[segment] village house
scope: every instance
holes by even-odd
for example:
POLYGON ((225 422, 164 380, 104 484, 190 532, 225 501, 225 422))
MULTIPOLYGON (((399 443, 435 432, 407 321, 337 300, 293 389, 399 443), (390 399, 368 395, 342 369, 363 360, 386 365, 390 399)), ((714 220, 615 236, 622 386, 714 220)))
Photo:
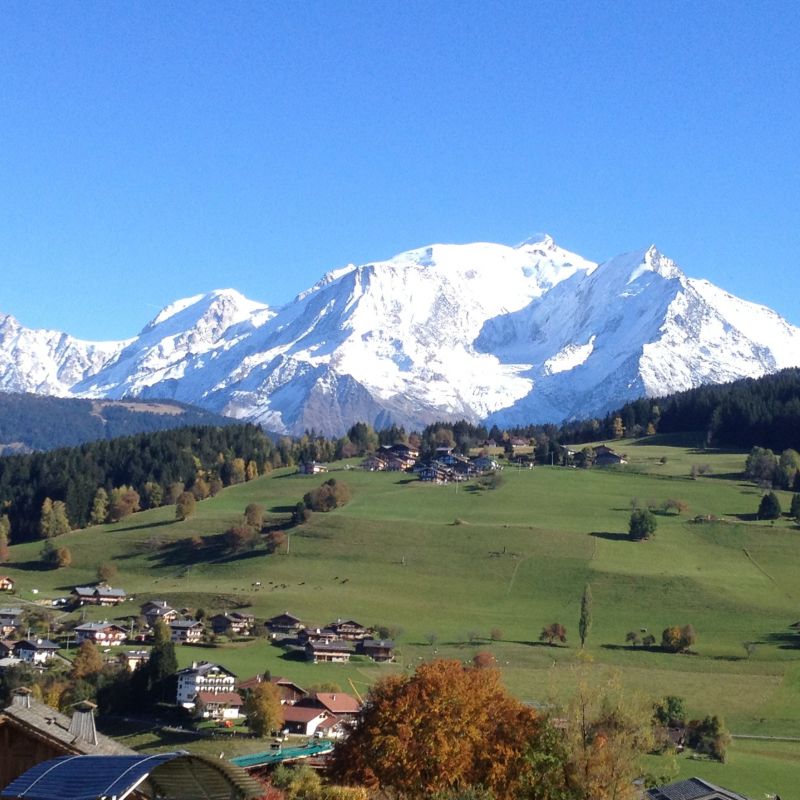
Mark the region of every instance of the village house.
POLYGON ((313 642, 317 643, 322 642, 332 642, 340 638, 332 628, 305 628, 298 633, 297 640, 299 644, 304 645, 309 642, 313 642))
POLYGON ((265 627, 274 637, 279 635, 290 636, 295 636, 305 627, 301 620, 287 611, 265 621, 265 627))
POLYGON ((220 665, 202 660, 201 662, 193 662, 192 666, 177 671, 177 686, 176 703, 189 710, 194 709, 194 699, 199 692, 212 693, 227 693, 235 691, 236 675, 220 665))
POLYGON ((238 719, 243 705, 242 697, 237 691, 219 692, 199 691, 195 697, 195 712, 204 718, 210 719, 231 720, 238 719))
POLYGON ((15 585, 15 580, 8 576, 0 576, 0 591, 6 591, 13 592, 15 585))
POLYGON ((499 463, 495 460, 488 456, 481 455, 472 459, 472 464, 478 471, 483 472, 497 471, 501 469, 499 463))
MULTIPOLYGON (((281 677, 272 677, 268 680, 279 688, 281 704, 293 704, 303 697, 307 696, 307 692, 289 679, 281 677)), ((257 675, 252 678, 246 680, 239 683, 238 687, 239 693, 245 693, 253 689, 264 681, 264 675, 257 675)))
POLYGON ((13 658, 13 651, 14 643, 13 641, 0 639, 0 661, 9 658, 13 658))
POLYGON ((77 605, 97 605, 106 607, 119 605, 126 599, 127 595, 125 591, 121 589, 115 589, 109 586, 102 585, 93 587, 75 587, 71 592, 77 605))
POLYGON ((307 736, 313 736, 322 722, 332 716, 325 709, 318 707, 300 707, 296 705, 283 705, 282 709, 283 719, 283 729, 289 733, 307 736))
POLYGON ((307 475, 314 475, 328 472, 328 466, 314 461, 309 461, 301 464, 299 468, 299 473, 307 475))
POLYGON ((252 614, 239 612, 221 613, 211 617, 210 621, 214 634, 220 634, 249 635, 254 623, 254 617, 252 614))
POLYGON ((132 672, 139 666, 147 662, 150 656, 150 651, 142 649, 143 650, 128 650, 118 655, 118 661, 124 665, 128 670, 132 672))
POLYGON ((178 611, 171 607, 163 600, 155 600, 146 602, 142 605, 140 610, 141 614, 145 619, 148 626, 153 627, 158 620, 162 620, 167 624, 178 619, 179 615, 178 611))
POLYGON ((414 469, 420 480, 440 484, 447 483, 455 478, 455 474, 452 469, 438 461, 434 461, 423 464, 418 464, 414 469))
POLYGON ((29 663, 42 665, 50 661, 59 649, 59 645, 51 641, 44 639, 25 639, 15 643, 13 649, 14 657, 29 663))
POLYGON ((352 641, 362 640, 368 637, 372 634, 372 629, 365 626, 354 620, 346 620, 338 619, 330 624, 326 627, 335 634, 335 638, 352 641))
POLYGON ((173 643, 186 644, 196 643, 200 641, 204 631, 204 627, 201 622, 194 620, 175 620, 169 623, 170 639, 173 643))
POLYGON ((390 662, 394 660, 395 643, 390 640, 382 640, 364 639, 358 646, 359 651, 373 660, 377 662, 390 662))
POLYGON ((316 708, 323 709, 340 720, 351 722, 356 720, 362 709, 362 704, 353 696, 343 692, 317 692, 298 701, 295 707, 316 708))
POLYGON ((353 644, 339 640, 327 642, 319 641, 308 641, 305 646, 306 660, 316 663, 348 663, 354 651, 353 644))
POLYGON ((17 629, 21 623, 23 611, 21 607, 6 607, 0 609, 0 637, 7 636, 17 629))
POLYGON ((593 448, 594 456, 594 466, 610 466, 623 464, 627 463, 623 456, 619 455, 612 449, 604 445, 600 445, 593 448))
POLYGON ((126 630, 122 626, 105 621, 103 622, 95 622, 85 623, 75 628, 76 639, 79 644, 85 641, 90 641, 98 645, 118 645, 125 641, 127 634, 126 630))

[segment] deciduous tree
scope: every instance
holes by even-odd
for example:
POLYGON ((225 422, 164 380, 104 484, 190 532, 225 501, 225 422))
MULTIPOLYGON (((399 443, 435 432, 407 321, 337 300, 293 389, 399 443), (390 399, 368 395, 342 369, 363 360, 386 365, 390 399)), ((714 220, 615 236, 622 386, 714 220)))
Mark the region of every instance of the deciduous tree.
POLYGON ((519 784, 526 767, 525 753, 528 741, 536 729, 536 713, 512 698, 501 685, 498 670, 467 667, 455 661, 438 660, 420 666, 413 675, 391 675, 381 680, 371 688, 363 714, 346 740, 337 745, 332 766, 333 778, 341 781, 384 790, 401 797, 418 798, 440 791, 481 785, 498 797, 508 797, 519 784))
POLYGON ((653 514, 647 509, 636 509, 630 514, 629 525, 629 539, 636 541, 645 540, 651 538, 655 533, 657 526, 656 520, 653 514))
POLYGON ((90 525, 99 525, 105 523, 108 516, 109 502, 108 494, 104 487, 99 487, 96 492, 94 497, 90 514, 90 525))
POLYGON ((74 680, 90 678, 100 673, 103 667, 103 659, 98 649, 94 643, 88 640, 84 640, 80 645, 74 658, 70 675, 74 680))
POLYGON ((266 736, 273 730, 279 729, 282 721, 281 700, 280 690, 277 686, 269 681, 262 681, 252 688, 245 697, 244 710, 247 720, 248 727, 253 734, 260 737, 266 736))
POLYGON ((566 628, 561 623, 555 622, 544 626, 540 634, 539 641, 545 641, 551 645, 556 641, 559 641, 566 644, 567 634, 566 628))
POLYGON ((196 501, 194 494, 189 491, 184 491, 178 496, 175 506, 175 518, 180 521, 187 519, 195 513, 196 501))

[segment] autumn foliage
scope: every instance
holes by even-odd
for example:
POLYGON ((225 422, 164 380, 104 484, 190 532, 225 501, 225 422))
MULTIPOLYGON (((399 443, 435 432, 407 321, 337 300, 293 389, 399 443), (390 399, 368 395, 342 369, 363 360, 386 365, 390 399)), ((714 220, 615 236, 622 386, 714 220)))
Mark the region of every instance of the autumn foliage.
POLYGON ((456 661, 438 660, 419 667, 413 676, 392 675, 378 682, 372 689, 363 715, 348 738, 336 747, 332 772, 334 781, 388 790, 400 796, 421 797, 435 792, 481 785, 499 799, 514 794, 525 772, 526 746, 537 726, 536 713, 510 696, 501 684, 497 669, 468 667, 456 661))

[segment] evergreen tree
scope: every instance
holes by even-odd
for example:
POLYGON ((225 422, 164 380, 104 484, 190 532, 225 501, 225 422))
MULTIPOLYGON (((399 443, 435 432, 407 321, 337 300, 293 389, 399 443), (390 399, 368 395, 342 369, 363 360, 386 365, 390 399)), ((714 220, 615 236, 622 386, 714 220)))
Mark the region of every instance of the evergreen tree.
POLYGON ((800 521, 800 494, 793 494, 790 509, 790 514, 795 520, 800 521))
POLYGON ((763 496, 759 504, 758 515, 759 519, 772 520, 780 518, 782 511, 778 497, 774 492, 769 492, 763 496))
POLYGON ((174 701, 174 682, 173 677, 178 669, 174 643, 170 639, 170 631, 164 620, 157 620, 154 626, 154 641, 149 660, 147 664, 148 692, 152 701, 174 701))
POLYGON ((590 632, 592 623, 592 597, 591 588, 588 583, 585 587, 581 600, 581 607, 579 623, 579 635, 581 643, 581 648, 583 648, 590 632))

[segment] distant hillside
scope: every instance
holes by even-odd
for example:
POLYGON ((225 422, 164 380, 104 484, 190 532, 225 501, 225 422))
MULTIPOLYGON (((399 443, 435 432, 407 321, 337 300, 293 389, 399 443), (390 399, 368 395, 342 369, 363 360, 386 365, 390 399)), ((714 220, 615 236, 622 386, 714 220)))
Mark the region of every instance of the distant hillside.
POLYGON ((75 446, 86 442, 195 425, 210 425, 214 426, 231 424, 231 419, 188 405, 171 401, 112 401, 57 398, 26 393, 0 393, 0 455, 75 446))
POLYGON ((558 431, 558 438, 566 443, 616 438, 615 419, 621 421, 625 435, 637 437, 647 433, 672 433, 702 430, 708 443, 716 446, 750 448, 757 445, 779 451, 789 448, 800 449, 800 369, 790 368, 763 377, 743 379, 720 385, 708 385, 658 398, 644 398, 625 404, 602 419, 586 420, 566 424, 558 431))

